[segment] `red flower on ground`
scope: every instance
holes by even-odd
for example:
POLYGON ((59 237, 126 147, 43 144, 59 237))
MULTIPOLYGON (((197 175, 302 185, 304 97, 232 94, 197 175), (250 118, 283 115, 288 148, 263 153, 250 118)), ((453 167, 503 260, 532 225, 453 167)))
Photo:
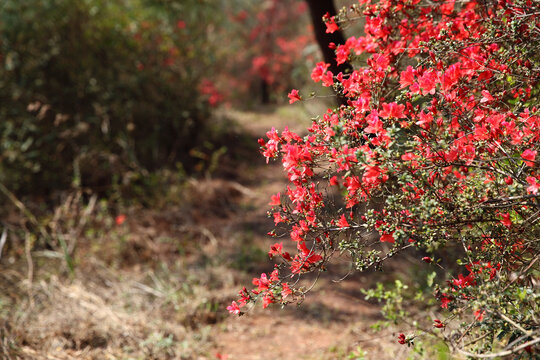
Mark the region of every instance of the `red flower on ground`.
POLYGON ((122 214, 119 214, 119 215, 115 217, 115 224, 119 226, 123 224, 127 218, 126 215, 122 214))

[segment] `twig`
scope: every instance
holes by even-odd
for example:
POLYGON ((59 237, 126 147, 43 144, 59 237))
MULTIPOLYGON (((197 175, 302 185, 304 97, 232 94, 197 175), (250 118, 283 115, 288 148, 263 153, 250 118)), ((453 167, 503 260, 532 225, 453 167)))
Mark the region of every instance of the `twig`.
POLYGON ((530 335, 531 333, 531 332, 526 330, 518 324, 509 318, 505 315, 501 313, 497 313, 497 315, 501 317, 504 320, 509 323, 522 332, 527 335, 530 335))
POLYGON ((39 224, 39 222, 37 219, 26 207, 15 195, 0 182, 0 190, 19 210, 29 219, 32 224, 36 226, 41 234, 45 239, 49 239, 50 237, 45 228, 39 224))
POLYGON ((33 274, 34 269, 32 257, 31 255, 32 245, 31 235, 28 232, 25 237, 25 252, 27 263, 28 270, 27 274, 28 288, 28 295, 30 304, 30 308, 34 306, 33 296, 32 292, 33 274))
POLYGON ((479 341, 491 335, 490 333, 485 333, 485 334, 470 341, 464 344, 464 347, 466 347, 479 341))
POLYGON ((465 241, 462 235, 460 230, 459 234, 461 242, 462 245, 465 252, 465 254, 467 257, 470 265, 473 265, 473 262, 469 254, 468 248, 467 247, 465 243, 465 241))
POLYGON ((4 229, 0 238, 0 258, 1 260, 2 252, 2 251, 7 239, 7 228, 4 228, 4 229))
POLYGON ((540 259, 540 255, 537 255, 526 268, 521 271, 520 272, 520 273, 516 278, 506 285, 503 291, 505 291, 515 282, 524 274, 540 259))
POLYGON ((540 330, 539 330, 529 335, 527 334, 520 337, 516 339, 510 343, 504 348, 506 349, 511 348, 516 344, 527 338, 533 336, 531 335, 536 335, 540 333, 540 330))
POLYGON ((497 353, 485 354, 476 354, 465 351, 461 349, 457 349, 458 351, 459 352, 467 356, 475 358, 495 358, 510 355, 530 346, 531 346, 539 342, 540 342, 540 338, 536 338, 519 346, 515 348, 497 353))
POLYGON ((139 282, 134 282, 134 286, 139 289, 157 297, 161 298, 165 296, 164 295, 163 292, 160 291, 143 284, 139 282))

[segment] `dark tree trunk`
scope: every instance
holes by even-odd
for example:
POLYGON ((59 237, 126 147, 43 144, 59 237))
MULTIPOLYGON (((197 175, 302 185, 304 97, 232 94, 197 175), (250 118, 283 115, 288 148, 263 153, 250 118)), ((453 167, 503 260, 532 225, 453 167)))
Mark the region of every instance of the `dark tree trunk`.
POLYGON ((270 102, 270 87, 268 83, 265 79, 261 79, 261 100, 263 104, 269 104, 270 102))
POLYGON ((340 72, 346 73, 351 71, 352 69, 351 65, 347 63, 342 64, 338 66, 335 57, 334 50, 329 48, 329 44, 333 43, 337 45, 345 43, 345 39, 341 31, 336 31, 333 33, 326 33, 326 26, 322 19, 327 12, 331 16, 337 15, 333 0, 306 0, 307 4, 308 4, 316 38, 323 55, 325 62, 331 64, 329 69, 335 76, 340 72))

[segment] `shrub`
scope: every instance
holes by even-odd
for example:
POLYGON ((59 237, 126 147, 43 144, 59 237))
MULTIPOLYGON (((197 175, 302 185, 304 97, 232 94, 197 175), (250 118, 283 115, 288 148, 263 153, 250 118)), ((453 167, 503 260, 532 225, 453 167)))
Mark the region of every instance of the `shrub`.
MULTIPOLYGON (((279 259, 276 269, 253 280, 254 289, 241 291, 239 300, 228 307, 230 313, 242 314, 246 305, 261 299, 264 308, 273 303, 288 304, 302 299, 307 291, 295 285, 305 273, 324 271, 333 254, 347 252, 356 269, 380 268, 385 260, 409 248, 419 249, 418 261, 442 266, 439 256, 445 248, 457 253, 456 265, 448 268, 450 281, 437 283, 432 274, 426 283, 438 302, 441 319, 412 318, 399 301, 386 308, 394 320, 404 319, 413 327, 411 335, 400 334, 396 341, 411 345, 416 337, 430 334, 440 338, 454 350, 472 357, 495 357, 518 353, 534 355, 539 342, 538 275, 540 227, 540 177, 538 155, 540 148, 540 111, 538 107, 540 88, 540 8, 538 2, 527 0, 445 1, 399 0, 361 1, 335 19, 326 19, 329 32, 353 18, 363 18, 365 35, 351 38, 335 49, 338 62, 351 61, 358 64, 350 74, 331 74, 327 64, 319 63, 311 75, 314 80, 337 90, 348 100, 348 104, 332 109, 313 121, 307 136, 301 137, 285 128, 280 134, 273 128, 260 143, 266 159, 281 158, 290 183, 285 193, 274 195, 271 202, 276 229, 271 236, 289 235, 298 250, 294 253, 286 252, 284 243, 275 243, 268 254, 279 259)), ((391 300, 392 295, 379 289, 367 294, 391 300)), ((289 96, 292 103, 303 98, 294 89, 289 96)), ((406 287, 400 286, 394 292, 398 298, 406 287)))
POLYGON ((0 7, 0 180, 13 190, 29 192, 67 188, 74 179, 94 187, 127 180, 128 171, 144 171, 186 160, 188 152, 202 135, 208 111, 204 96, 197 91, 199 82, 211 64, 212 43, 206 42, 210 30, 199 23, 210 23, 213 6, 208 1, 106 0, 71 1, 67 0, 34 0, 26 1, 6 0, 0 7))

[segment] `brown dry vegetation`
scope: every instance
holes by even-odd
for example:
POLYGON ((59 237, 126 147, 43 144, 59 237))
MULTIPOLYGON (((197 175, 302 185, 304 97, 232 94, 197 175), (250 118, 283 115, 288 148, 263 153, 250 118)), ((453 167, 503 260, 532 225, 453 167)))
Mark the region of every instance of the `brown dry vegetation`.
MULTIPOLYGON (((286 183, 279 164, 265 165, 262 156, 224 164, 214 176, 172 185, 166 192, 168 197, 148 206, 124 206, 127 222, 117 226, 106 202, 93 197, 72 195, 47 219, 40 221, 55 239, 63 238, 68 252, 72 254, 71 271, 60 244, 53 241, 50 247, 35 246, 33 232, 20 230, 30 226, 28 219, 17 211, 3 221, 9 234, 0 261, 0 359, 211 359, 219 357, 231 359, 393 359, 406 357, 407 348, 397 345, 392 328, 375 333, 369 326, 381 319, 378 305, 364 301, 359 288, 371 286, 379 279, 371 275, 353 276, 337 283, 333 282, 347 272, 346 259, 321 279, 302 306, 263 311, 257 308, 242 318, 229 317, 225 308, 242 285, 249 285, 252 276, 272 268, 266 254, 270 241, 265 235, 273 225, 266 215, 269 195, 283 189, 286 183), (234 178, 229 175, 232 171, 239 175, 234 178)), ((226 116, 233 119, 254 141, 272 127, 302 129, 309 114, 287 108, 255 113, 228 111, 226 116)), ((228 152, 243 154, 232 145, 228 152)))

